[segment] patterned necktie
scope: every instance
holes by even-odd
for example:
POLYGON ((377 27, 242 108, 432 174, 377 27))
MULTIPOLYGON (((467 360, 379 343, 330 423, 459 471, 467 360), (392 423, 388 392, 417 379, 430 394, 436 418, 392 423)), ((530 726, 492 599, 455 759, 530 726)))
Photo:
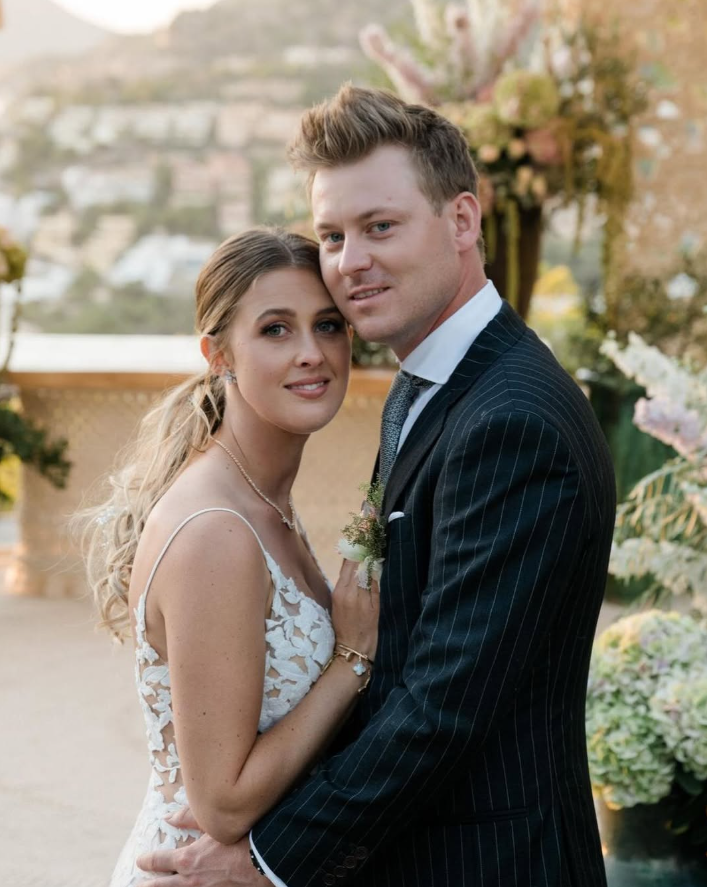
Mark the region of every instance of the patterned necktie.
POLYGON ((387 482, 396 456, 401 432, 411 406, 420 392, 434 383, 400 370, 395 377, 384 406, 381 425, 380 464, 379 476, 384 486, 387 482))

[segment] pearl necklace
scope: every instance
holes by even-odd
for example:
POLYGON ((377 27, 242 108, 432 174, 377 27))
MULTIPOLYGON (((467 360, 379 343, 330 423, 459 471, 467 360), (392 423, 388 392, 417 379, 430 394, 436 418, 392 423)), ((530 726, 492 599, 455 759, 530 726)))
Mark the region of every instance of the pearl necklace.
POLYGON ((263 493, 248 474, 242 464, 232 452, 219 440, 212 437, 213 441, 224 450, 236 465, 244 478, 259 497, 279 513, 283 524, 284 523, 290 531, 295 529, 295 510, 291 494, 288 503, 292 514, 292 520, 288 519, 280 507, 263 493))

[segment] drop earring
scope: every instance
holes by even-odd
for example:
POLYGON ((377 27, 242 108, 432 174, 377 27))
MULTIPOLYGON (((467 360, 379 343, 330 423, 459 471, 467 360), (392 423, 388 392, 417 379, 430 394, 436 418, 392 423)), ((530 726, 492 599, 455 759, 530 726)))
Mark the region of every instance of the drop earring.
POLYGON ((236 383, 236 377, 234 373, 228 368, 224 373, 224 379, 227 383, 234 384, 236 383))

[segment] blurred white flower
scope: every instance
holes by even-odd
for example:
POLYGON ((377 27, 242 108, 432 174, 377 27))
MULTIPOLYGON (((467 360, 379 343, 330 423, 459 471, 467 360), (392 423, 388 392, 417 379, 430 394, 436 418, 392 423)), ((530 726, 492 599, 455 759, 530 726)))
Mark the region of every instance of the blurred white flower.
POLYGON ((693 298, 697 293, 699 289, 699 285, 696 280, 685 272, 681 272, 672 278, 667 285, 666 290, 668 297, 672 300, 688 300, 693 298))
POLYGON ((656 115, 661 119, 676 119, 680 117, 681 113, 679 107, 674 102, 664 99, 659 102, 656 108, 656 115))

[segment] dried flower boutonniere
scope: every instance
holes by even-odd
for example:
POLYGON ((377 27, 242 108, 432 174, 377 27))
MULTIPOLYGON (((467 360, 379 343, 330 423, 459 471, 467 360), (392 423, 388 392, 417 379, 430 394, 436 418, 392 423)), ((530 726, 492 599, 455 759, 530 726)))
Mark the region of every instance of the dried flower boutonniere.
POLYGON ((361 587, 370 589, 372 580, 380 581, 384 561, 385 539, 384 523, 380 514, 382 505, 384 488, 379 478, 370 485, 362 485, 361 490, 366 494, 360 513, 351 515, 352 519, 343 530, 343 534, 337 545, 338 552, 347 559, 359 563, 358 574, 358 583, 361 587))

